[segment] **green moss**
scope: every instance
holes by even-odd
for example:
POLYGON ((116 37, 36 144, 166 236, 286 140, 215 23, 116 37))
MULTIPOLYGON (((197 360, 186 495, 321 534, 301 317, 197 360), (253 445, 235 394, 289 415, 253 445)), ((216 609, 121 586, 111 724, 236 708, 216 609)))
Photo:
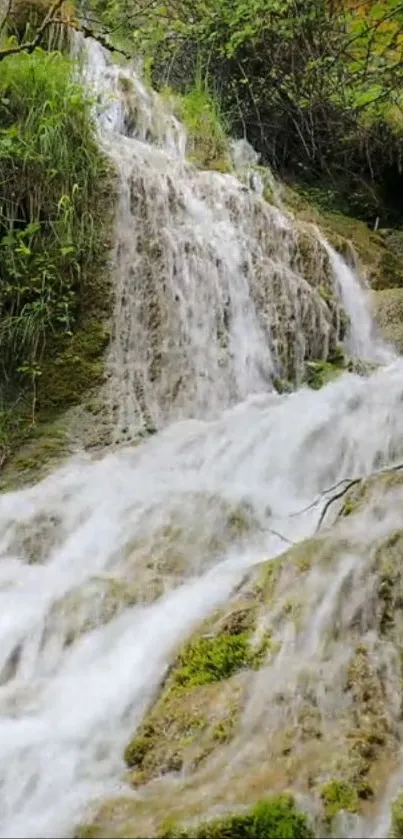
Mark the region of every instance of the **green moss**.
MULTIPOLYGON (((76 333, 63 342, 63 347, 59 345, 59 351, 54 358, 46 358, 42 364, 43 370, 38 395, 39 409, 45 412, 51 409, 65 409, 79 402, 87 391, 102 384, 104 380, 104 352, 109 342, 110 334, 104 323, 96 319, 98 311, 92 312, 90 306, 87 311, 85 320, 79 327, 76 333)), ((108 289, 105 287, 105 299, 108 300, 108 289)))
POLYGON ((215 637, 202 637, 190 642, 180 654, 178 660, 178 665, 174 673, 174 682, 181 687, 188 686, 201 685, 226 679, 242 668, 256 666, 264 653, 264 649, 257 654, 251 649, 249 632, 242 632, 238 634, 223 633, 215 637))
POLYGON ((151 749, 153 740, 152 741, 153 730, 150 730, 148 736, 145 735, 136 737, 129 743, 124 752, 124 760, 129 767, 141 766, 148 751, 151 749))
POLYGON ((75 830, 74 835, 74 839, 96 839, 99 834, 99 825, 88 823, 90 824, 84 824, 75 830))
POLYGON ((356 789, 351 785, 343 781, 337 780, 331 780, 324 785, 321 790, 321 797, 324 807, 324 814, 325 820, 329 825, 337 813, 342 810, 352 813, 357 812, 359 805, 358 795, 356 789))
POLYGON ((124 754, 125 760, 130 768, 135 768, 136 772, 128 779, 134 786, 146 782, 153 777, 185 768, 192 771, 219 746, 229 741, 233 735, 239 707, 238 698, 238 687, 230 680, 220 684, 214 683, 175 690, 170 682, 147 716, 133 739, 128 745, 124 754))
POLYGON ((391 810, 391 829, 389 835, 390 839, 403 839, 403 791, 395 800, 392 805, 391 810))
POLYGON ((265 603, 269 603, 272 599, 279 581, 283 567, 283 556, 281 556, 264 563, 261 568, 256 585, 256 591, 257 593, 265 603))
POLYGON ((293 798, 289 795, 284 794, 268 798, 260 802, 244 814, 232 815, 203 824, 189 831, 172 826, 160 833, 161 839, 214 839, 270 839, 310 839, 314 834, 305 815, 296 808, 293 798))
POLYGON ((356 511, 358 506, 358 502, 352 499, 348 499, 344 504, 340 512, 340 516, 342 517, 346 517, 350 515, 356 511))
POLYGON ((212 734, 214 740, 220 743, 228 743, 232 738, 234 731, 234 725, 235 721, 233 717, 229 716, 226 720, 222 720, 214 726, 212 734))
POLYGON ((321 361, 315 362, 306 362, 304 381, 311 389, 318 390, 339 376, 343 369, 343 364, 338 362, 321 361))
POLYGON ((293 383, 285 379, 278 377, 273 377, 273 385, 276 391, 281 394, 286 393, 291 393, 294 389, 293 383))

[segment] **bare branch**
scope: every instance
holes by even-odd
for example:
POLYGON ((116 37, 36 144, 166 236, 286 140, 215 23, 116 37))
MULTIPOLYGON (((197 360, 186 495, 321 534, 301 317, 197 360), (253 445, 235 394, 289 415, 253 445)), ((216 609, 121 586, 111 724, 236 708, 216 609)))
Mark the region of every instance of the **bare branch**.
POLYGON ((101 34, 95 33, 93 29, 84 24, 79 24, 69 20, 65 25, 83 34, 84 38, 92 38, 100 43, 103 47, 111 52, 117 53, 130 60, 134 57, 126 51, 111 44, 105 36, 101 34))
POLYGON ((329 499, 327 501, 321 513, 316 530, 318 532, 324 520, 328 510, 333 503, 343 497, 352 487, 372 478, 379 475, 397 472, 403 469, 403 462, 390 467, 386 467, 376 471, 367 476, 359 477, 349 480, 345 487, 329 499))
POLYGON ((276 530, 272 528, 269 528, 269 532, 284 542, 289 545, 293 545, 297 543, 289 539, 282 534, 276 530))
POLYGON ((350 481, 344 488, 327 500, 326 504, 324 506, 322 511, 316 528, 316 532, 318 532, 325 518, 327 512, 330 507, 334 502, 342 497, 354 486, 360 483, 364 478, 357 478, 350 481))

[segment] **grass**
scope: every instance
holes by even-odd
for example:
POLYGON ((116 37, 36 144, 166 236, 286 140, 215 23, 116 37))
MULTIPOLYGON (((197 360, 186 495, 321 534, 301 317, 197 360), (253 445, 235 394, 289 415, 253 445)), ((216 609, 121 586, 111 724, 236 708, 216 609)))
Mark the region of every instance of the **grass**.
MULTIPOLYGON (((63 370, 67 404, 78 398, 81 388, 74 383, 75 370, 68 360, 73 355, 69 350, 79 332, 96 330, 93 322, 96 314, 99 332, 107 307, 106 299, 107 289, 105 264, 112 207, 112 175, 107 162, 98 148, 89 100, 75 79, 73 62, 62 53, 37 50, 31 55, 21 54, 0 63, 0 387, 3 393, 12 395, 0 409, 0 454, 14 445, 13 434, 8 434, 10 404, 21 403, 24 394, 29 393, 31 406, 25 420, 34 425, 43 404, 52 403, 51 390, 57 379, 55 364, 68 354, 63 370)), ((97 354, 102 353, 106 341, 97 339, 97 354)), ((94 350, 92 346, 88 353, 88 362, 94 361, 94 350)), ((74 358, 80 360, 80 352, 74 351, 74 358)))
POLYGON ((223 839, 270 839, 311 839, 314 835, 306 816, 296 808, 293 798, 289 795, 284 794, 270 797, 258 803, 244 814, 232 815, 203 824, 190 831, 170 827, 160 834, 161 839, 223 839))
POLYGON ((177 116, 186 126, 188 134, 187 153, 188 158, 199 167, 224 172, 230 171, 231 167, 229 155, 228 138, 225 124, 216 99, 199 82, 185 94, 175 94, 169 87, 162 91, 162 95, 170 100, 177 116))

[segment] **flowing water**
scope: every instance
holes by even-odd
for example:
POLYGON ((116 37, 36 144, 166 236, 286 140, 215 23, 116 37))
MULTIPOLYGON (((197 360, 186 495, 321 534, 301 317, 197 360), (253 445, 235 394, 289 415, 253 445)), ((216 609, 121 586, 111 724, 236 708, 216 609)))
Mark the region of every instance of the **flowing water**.
MULTIPOLYGON (((92 44, 86 76, 106 105, 99 114, 101 141, 115 162, 121 179, 114 264, 116 307, 108 394, 117 442, 130 441, 145 424, 159 431, 139 446, 127 446, 95 458, 81 454, 36 486, 0 496, 0 837, 69 836, 92 796, 118 787, 123 768, 122 750, 149 703, 177 647, 204 616, 226 600, 249 567, 313 533, 321 510, 311 502, 343 477, 366 474, 403 456, 403 364, 390 353, 381 357, 389 363, 367 379, 348 373, 319 392, 302 389, 280 397, 271 384, 285 351, 280 345, 288 317, 293 324, 288 339, 296 372, 310 352, 325 351, 338 330, 339 309, 334 308, 331 321, 317 289, 298 270, 294 254, 299 232, 291 218, 253 194, 233 175, 196 171, 185 159, 186 133, 166 108, 130 71, 107 66, 100 48, 92 44), (240 515, 249 523, 242 534, 233 524, 240 515)), ((332 263, 333 279, 350 315, 349 342, 359 355, 379 361, 384 350, 374 337, 359 282, 340 258, 317 240, 312 259, 318 274, 332 263)), ((304 646, 297 655, 312 661, 346 577, 352 570, 352 559, 344 560, 327 592, 322 579, 313 583, 316 599, 304 646)), ((252 702, 247 713, 258 718, 252 702)))

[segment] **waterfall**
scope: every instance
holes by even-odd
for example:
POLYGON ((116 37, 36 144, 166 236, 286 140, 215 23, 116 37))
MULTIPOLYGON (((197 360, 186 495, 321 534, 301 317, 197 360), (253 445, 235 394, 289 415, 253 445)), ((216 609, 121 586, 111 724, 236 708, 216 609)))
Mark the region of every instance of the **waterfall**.
POLYGON ((339 290, 341 300, 350 321, 350 325, 346 342, 350 355, 354 358, 374 363, 387 363, 393 360, 395 354, 392 348, 387 346, 380 338, 375 329, 366 295, 354 271, 336 251, 322 238, 322 242, 328 253, 339 290))
MULTIPOLYGON (((146 88, 137 73, 107 62, 103 48, 91 41, 87 54, 87 80, 97 92, 101 103, 98 113, 101 142, 114 162, 119 176, 119 201, 114 258, 114 286, 116 297, 113 343, 109 361, 110 379, 109 402, 116 441, 132 440, 142 428, 161 428, 169 421, 190 417, 211 417, 251 395, 270 390, 274 377, 301 383, 306 361, 326 358, 343 338, 343 305, 352 320, 348 340, 353 351, 361 350, 362 316, 366 311, 358 280, 313 226, 295 222, 288 214, 263 200, 260 189, 250 189, 234 175, 198 170, 186 161, 186 133, 162 98, 146 88)), ((232 156, 239 173, 246 176, 257 155, 243 143, 232 146, 232 156)))
MULTIPOLYGON (((341 259, 311 231, 246 187, 234 175, 198 171, 185 159, 186 133, 162 102, 131 70, 108 65, 100 47, 91 43, 85 79, 98 91, 100 140, 117 166, 120 192, 113 271, 116 298, 107 395, 117 441, 130 441, 145 424, 159 431, 145 442, 98 456, 77 456, 37 485, 0 497, 0 837, 69 836, 93 797, 124 791, 122 750, 145 711, 180 644, 206 615, 225 601, 251 566, 282 553, 284 547, 314 534, 320 511, 313 503, 317 496, 345 477, 365 474, 403 457, 403 362, 392 357, 368 379, 347 373, 320 391, 304 389, 278 396, 271 383, 278 372, 299 382, 306 359, 324 357, 342 338, 342 302, 350 315, 349 338, 359 354, 368 348, 369 334, 362 336, 364 308, 347 301, 360 300, 361 289, 341 259), (320 290, 325 280, 336 296, 329 306, 320 290), (248 525, 241 533, 231 523, 240 514, 248 525)), ((303 644, 292 661, 299 666, 318 655, 318 638, 334 615, 335 603, 355 562, 345 558, 327 592, 322 577, 315 589, 317 599, 303 644)), ((251 704, 247 712, 257 721, 259 711, 251 704)))

